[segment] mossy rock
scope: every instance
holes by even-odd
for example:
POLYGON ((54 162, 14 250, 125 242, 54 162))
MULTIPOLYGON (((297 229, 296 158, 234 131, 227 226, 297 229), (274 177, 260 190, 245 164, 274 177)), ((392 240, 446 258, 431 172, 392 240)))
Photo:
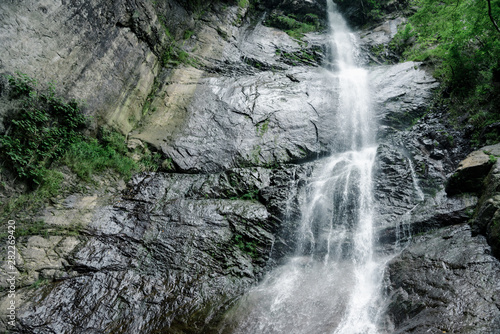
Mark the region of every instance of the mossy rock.
POLYGON ((463 161, 461 161, 456 171, 449 179, 446 186, 446 191, 449 196, 464 193, 481 193, 484 187, 484 181, 497 159, 496 157, 500 154, 500 144, 495 144, 497 145, 487 146, 482 148, 469 154, 463 161))

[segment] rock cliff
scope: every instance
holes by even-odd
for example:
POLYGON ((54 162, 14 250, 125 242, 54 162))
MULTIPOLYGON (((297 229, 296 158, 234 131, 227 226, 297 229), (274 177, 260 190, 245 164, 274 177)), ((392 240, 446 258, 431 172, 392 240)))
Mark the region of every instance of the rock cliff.
MULTIPOLYGON (((323 32, 308 33, 300 40, 268 24, 270 14, 314 14, 324 21, 325 1, 265 1, 250 8, 248 3, 137 0, 4 2, 0 6, 0 72, 21 71, 42 81, 56 80, 63 95, 87 101, 86 113, 94 116, 94 127, 107 124, 127 135, 129 143, 136 142, 160 153, 166 164, 163 172, 136 174, 128 184, 114 180, 94 192, 82 191, 53 200, 35 217, 54 227, 80 223, 83 229, 76 235, 27 235, 17 245, 18 303, 16 333, 215 333, 219 319, 235 300, 293 251, 301 193, 317 163, 332 150, 330 143, 342 125, 334 123, 338 103, 335 77, 321 66, 327 66, 328 40, 323 32)), ((498 255, 497 193, 498 163, 491 170, 486 191, 452 197, 445 192, 446 181, 470 149, 465 133, 449 125, 444 108, 431 102, 438 82, 417 63, 392 64, 395 54, 374 52, 387 47, 403 18, 393 13, 386 20, 355 34, 364 51, 359 59, 368 66, 379 127, 375 177, 375 197, 377 201, 377 231, 381 254, 401 250, 389 263, 386 273, 387 314, 381 322, 382 331, 402 333, 436 330, 452 332, 491 333, 499 326, 499 264, 486 240, 498 255), (472 218, 472 230, 466 223, 472 218)), ((0 118, 8 112, 9 100, 2 90, 0 118)), ((0 303, 4 309, 9 301, 2 291, 0 303)), ((1 284, 5 287, 6 269, 1 269, 1 284)), ((1 328, 8 328, 3 317, 1 328)), ((351 5, 347 13, 356 13, 351 5)))

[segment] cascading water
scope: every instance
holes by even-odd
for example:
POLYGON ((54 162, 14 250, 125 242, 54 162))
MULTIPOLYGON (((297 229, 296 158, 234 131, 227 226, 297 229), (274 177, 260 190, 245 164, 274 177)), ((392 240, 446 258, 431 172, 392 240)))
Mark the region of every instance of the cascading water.
POLYGON ((371 112, 366 70, 356 66, 357 49, 354 35, 349 30, 343 18, 338 14, 332 1, 328 0, 328 10, 332 39, 332 65, 329 73, 339 85, 338 115, 336 125, 337 140, 331 145, 337 153, 322 161, 322 165, 316 169, 302 197, 302 215, 296 254, 284 265, 270 272, 262 283, 241 299, 228 315, 231 319, 220 332, 226 333, 315 333, 364 334, 377 333, 376 324, 378 295, 383 267, 382 260, 377 260, 374 252, 372 170, 376 152, 375 137, 375 126, 371 112))

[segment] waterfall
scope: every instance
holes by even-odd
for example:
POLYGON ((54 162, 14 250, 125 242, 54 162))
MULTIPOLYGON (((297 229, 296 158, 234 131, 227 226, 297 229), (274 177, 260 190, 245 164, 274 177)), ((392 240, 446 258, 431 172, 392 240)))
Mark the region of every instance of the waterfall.
POLYGON ((339 101, 331 101, 338 104, 336 121, 331 130, 336 132, 336 139, 332 146, 335 152, 328 158, 323 159, 315 170, 301 197, 301 208, 302 216, 298 233, 297 250, 286 264, 275 269, 268 274, 261 284, 244 296, 228 314, 232 323, 222 329, 221 333, 268 333, 307 334, 311 333, 360 334, 377 333, 376 322, 377 308, 383 265, 374 253, 373 216, 374 209, 372 172, 376 151, 374 118, 371 113, 370 94, 367 81, 367 72, 355 64, 358 50, 354 34, 350 32, 343 18, 337 12, 332 0, 328 0, 328 13, 332 37, 331 44, 332 57, 329 72, 333 83, 338 84, 339 101))

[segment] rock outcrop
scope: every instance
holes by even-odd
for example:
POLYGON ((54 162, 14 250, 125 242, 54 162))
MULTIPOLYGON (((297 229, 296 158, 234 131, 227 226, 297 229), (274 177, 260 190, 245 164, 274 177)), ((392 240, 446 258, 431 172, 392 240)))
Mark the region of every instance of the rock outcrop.
POLYGON ((50 331, 61 333, 77 333, 88 331, 99 333, 119 332, 123 333, 164 331, 204 333, 230 302, 262 276, 266 267, 290 251, 290 241, 278 236, 287 208, 294 200, 291 189, 299 179, 307 176, 307 168, 289 165, 289 170, 297 179, 283 178, 284 169, 273 171, 261 168, 235 169, 219 174, 144 174, 136 175, 122 197, 111 205, 97 209, 91 222, 85 226, 83 235, 78 238, 48 237, 34 236, 29 238, 25 248, 19 248, 20 262, 26 269, 38 271, 45 280, 35 295, 31 289, 19 287, 18 300, 22 306, 18 310, 19 322, 14 332, 28 333, 43 333, 50 331))
POLYGON ((483 236, 473 236, 469 225, 456 225, 414 238, 410 246, 388 264, 385 277, 388 288, 387 304, 388 316, 386 326, 390 333, 497 333, 500 326, 500 275, 500 262, 490 254, 490 249, 483 236))
POLYGON ((500 154, 500 144, 487 146, 475 151, 470 154, 462 161, 460 163, 454 173, 449 179, 446 188, 447 195, 455 195, 461 193, 481 193, 485 186, 484 181, 486 176, 489 172, 500 154))
MULTIPOLYGON (((300 42, 283 31, 263 25, 267 10, 324 15, 324 1, 265 1, 258 12, 249 13, 248 5, 235 6, 221 2, 196 5, 190 1, 161 1, 129 0, 72 2, 47 0, 0 4, 0 34, 4 47, 0 51, 0 72, 9 73, 19 70, 43 81, 56 80, 62 93, 87 101, 87 111, 100 123, 106 123, 127 134, 130 146, 146 146, 163 154, 165 172, 138 174, 126 185, 94 194, 75 194, 56 199, 37 217, 51 226, 82 224, 76 235, 27 236, 19 239, 16 271, 21 278, 17 291, 18 321, 14 333, 208 333, 216 329, 218 320, 237 298, 294 250, 302 191, 320 158, 332 152, 331 144, 342 125, 335 119, 338 106, 337 77, 321 67, 328 41, 322 33, 307 34, 300 42), (187 57, 184 62, 170 58, 172 49, 187 57)), ((397 333, 435 331, 489 333, 499 326, 499 265, 482 235, 486 235, 495 255, 499 253, 500 164, 493 165, 479 202, 476 195, 448 197, 445 191, 446 180, 470 148, 463 132, 448 125, 444 110, 432 107, 432 95, 439 83, 414 62, 383 66, 382 62, 395 60, 393 53, 375 54, 376 50, 385 50, 402 18, 393 16, 373 29, 356 35, 365 53, 361 58, 368 66, 379 130, 375 177, 376 220, 381 253, 389 254, 410 245, 391 261, 386 272, 388 312, 382 327, 397 333), (473 233, 465 223, 473 217, 473 233)), ((2 291, 0 305, 4 308, 8 300, 2 291)), ((384 5, 397 7, 402 1, 391 1, 384 5)), ((0 81, 0 94, 7 85, 0 81)), ((5 98, 0 105, 10 108, 5 98)))
POLYGON ((167 38, 150 1, 132 1, 124 0, 107 2, 97 1, 43 1, 3 2, 0 6, 0 33, 3 47, 0 53, 0 72, 5 73, 23 72, 42 83, 53 81, 60 92, 64 95, 86 101, 88 112, 93 115, 101 117, 106 122, 126 133, 134 126, 132 119, 140 118, 143 102, 149 93, 159 69, 158 59, 163 43, 167 38))

